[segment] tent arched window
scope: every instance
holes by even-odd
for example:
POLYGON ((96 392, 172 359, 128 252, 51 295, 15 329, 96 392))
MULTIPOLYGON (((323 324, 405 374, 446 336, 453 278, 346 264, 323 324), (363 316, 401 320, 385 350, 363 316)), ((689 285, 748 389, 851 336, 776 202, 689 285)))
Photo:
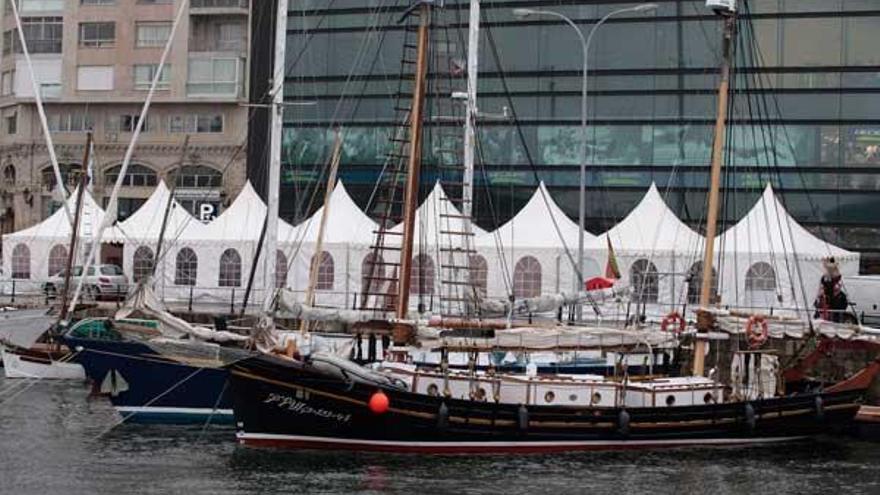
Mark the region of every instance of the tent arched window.
POLYGON ((366 255, 362 261, 361 268, 361 292, 365 294, 378 291, 384 281, 380 279, 385 278, 385 267, 383 258, 380 254, 371 252, 366 255))
POLYGON ((218 285, 221 287, 238 287, 241 285, 242 265, 241 257, 237 250, 230 248, 222 252, 219 262, 219 268, 218 285))
POLYGON ((524 298, 536 297, 540 295, 542 290, 542 269, 538 260, 531 256, 524 256, 518 260, 514 268, 513 289, 515 298, 519 299, 524 298))
POLYGON ((433 260, 427 254, 420 254, 413 258, 411 287, 414 294, 421 295, 430 295, 434 294, 434 285, 435 273, 433 260))
POLYGON ((745 291, 775 291, 777 287, 777 283, 775 270, 769 263, 763 262, 757 262, 748 269, 745 279, 745 291))
POLYGON ((288 268, 289 268, 287 255, 280 249, 276 251, 275 281, 275 286, 278 290, 287 286, 288 268))
POLYGON ((332 256, 328 251, 323 251, 318 255, 314 255, 312 259, 313 267, 316 262, 318 264, 317 268, 315 284, 315 290, 326 291, 333 290, 335 281, 335 264, 332 256))
MULTIPOLYGON (((703 269, 703 263, 699 261, 693 264, 689 270, 687 275, 688 287, 688 301, 691 303, 699 303, 702 285, 703 269)), ((711 276, 711 298, 714 299, 717 295, 718 284, 717 273, 713 266, 711 276)))
POLYGON ((154 255, 152 250, 146 246, 139 246, 135 252, 133 258, 133 263, 132 274, 134 282, 139 282, 144 279, 150 277, 152 274, 154 263, 154 255))
POLYGON ((634 297, 636 301, 655 303, 658 301, 659 289, 659 276, 656 266, 647 259, 639 259, 633 263, 630 269, 630 280, 634 293, 634 297))
POLYGON ((476 254, 469 257, 469 274, 471 287, 481 296, 485 297, 487 293, 488 283, 488 264, 485 258, 482 255, 476 254))
POLYGON ((49 253, 48 264, 48 276, 53 276, 59 274, 66 266, 68 255, 68 250, 66 246, 59 244, 52 247, 49 253))
POLYGON ((4 184, 8 186, 13 186, 16 182, 16 170, 14 165, 10 164, 3 169, 3 176, 4 184))
POLYGON ((17 244, 12 252, 12 273, 11 275, 13 279, 30 279, 31 274, 30 269, 30 250, 26 244, 17 244))
POLYGON ((186 286, 195 286, 197 281, 198 259, 197 254, 190 248, 184 246, 177 254, 175 268, 175 285, 186 286))
MULTIPOLYGON (((130 164, 121 186, 138 187, 155 187, 158 182, 158 176, 154 170, 144 165, 136 163, 130 164)), ((118 165, 107 169, 104 173, 104 185, 113 187, 118 179, 122 166, 118 165)))

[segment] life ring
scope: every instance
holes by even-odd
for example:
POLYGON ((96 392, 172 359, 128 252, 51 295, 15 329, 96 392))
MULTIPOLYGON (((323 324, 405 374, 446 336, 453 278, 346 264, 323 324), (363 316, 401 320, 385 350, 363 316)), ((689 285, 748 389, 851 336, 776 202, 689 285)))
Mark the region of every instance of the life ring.
POLYGON ((751 348, 757 348, 763 345, 769 338, 769 333, 768 324, 765 317, 758 315, 752 315, 749 319, 746 325, 746 336, 751 348), (757 323, 758 329, 755 328, 757 323))
POLYGON ((677 312, 673 311, 663 318, 661 322, 661 331, 665 332, 670 331, 668 326, 673 325, 672 332, 676 334, 680 334, 685 331, 686 322, 684 318, 677 312))

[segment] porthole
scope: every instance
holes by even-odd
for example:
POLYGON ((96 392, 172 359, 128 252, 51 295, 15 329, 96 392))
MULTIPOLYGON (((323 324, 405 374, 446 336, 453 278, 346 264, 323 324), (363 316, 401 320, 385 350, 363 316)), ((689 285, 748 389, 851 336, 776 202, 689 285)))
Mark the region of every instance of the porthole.
POLYGON ((481 387, 476 390, 474 398, 478 401, 485 401, 487 396, 486 390, 481 387))
POLYGON ((555 399, 555 393, 551 391, 549 391, 545 393, 544 397, 545 403, 552 403, 555 399))
POLYGON ((427 388, 427 394, 430 396, 437 396, 439 392, 439 387, 435 384, 431 383, 427 388))
POLYGON ((595 405, 600 403, 602 399, 602 395, 598 392, 596 392, 592 395, 591 399, 591 403, 595 405))
POLYGON ((576 402, 578 399, 578 398, 577 394, 570 394, 569 396, 569 400, 572 402, 576 402))
POLYGON ((668 395, 665 401, 667 406, 671 406, 670 407, 674 405, 676 400, 674 395, 668 395))
POLYGON ((715 402, 715 395, 711 392, 707 392, 704 396, 704 403, 706 404, 710 404, 715 402))

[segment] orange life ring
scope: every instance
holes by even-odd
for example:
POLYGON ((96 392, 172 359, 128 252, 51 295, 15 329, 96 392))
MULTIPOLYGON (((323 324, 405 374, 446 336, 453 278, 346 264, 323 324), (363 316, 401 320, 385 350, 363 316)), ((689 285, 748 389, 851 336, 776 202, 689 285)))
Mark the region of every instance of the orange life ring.
POLYGON ((661 331, 665 332, 669 331, 669 325, 675 323, 671 331, 676 334, 681 334, 685 329, 686 322, 684 318, 677 312, 673 311, 663 318, 661 322, 661 331))
POLYGON ((769 338, 769 333, 768 324, 765 317, 760 315, 754 315, 749 318, 746 327, 746 336, 751 348, 757 348, 763 345, 769 338), (757 323, 759 329, 754 328, 757 323))

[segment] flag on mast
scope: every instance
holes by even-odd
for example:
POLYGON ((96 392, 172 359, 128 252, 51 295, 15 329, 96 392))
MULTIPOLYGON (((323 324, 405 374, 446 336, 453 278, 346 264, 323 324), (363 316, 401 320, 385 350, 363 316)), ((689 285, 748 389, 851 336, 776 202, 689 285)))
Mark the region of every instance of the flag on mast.
POLYGON ((607 247, 608 253, 608 257, 605 270, 605 278, 610 279, 617 279, 621 278, 617 262, 616 257, 612 244, 610 240, 610 236, 606 235, 607 247))

